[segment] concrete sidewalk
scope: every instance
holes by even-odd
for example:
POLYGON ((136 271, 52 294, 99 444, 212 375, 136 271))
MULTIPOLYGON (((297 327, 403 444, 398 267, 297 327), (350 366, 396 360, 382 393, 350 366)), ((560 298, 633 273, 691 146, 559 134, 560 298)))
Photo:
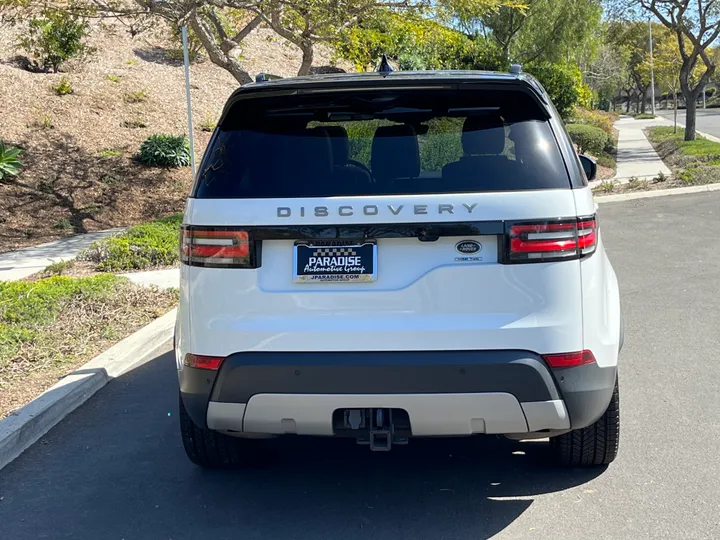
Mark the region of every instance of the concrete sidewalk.
POLYGON ((662 161, 643 132, 645 128, 655 125, 664 125, 664 123, 657 120, 636 120, 632 118, 622 118, 614 124, 619 132, 617 158, 617 171, 614 180, 620 183, 627 183, 631 177, 648 180, 657 177, 660 172, 667 176, 671 176, 671 171, 662 161))
POLYGON ((117 228, 104 231, 78 235, 45 244, 0 254, 0 281, 10 281, 22 279, 37 272, 54 263, 74 258, 79 252, 89 247, 93 242, 122 232, 125 228, 117 228))

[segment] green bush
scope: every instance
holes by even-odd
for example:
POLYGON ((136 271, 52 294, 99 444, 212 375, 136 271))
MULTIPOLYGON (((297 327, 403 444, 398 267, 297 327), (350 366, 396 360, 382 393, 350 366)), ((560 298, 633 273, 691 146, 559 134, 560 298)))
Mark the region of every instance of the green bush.
POLYGON ((4 142, 0 139, 0 180, 1 180, 18 175, 23 165, 19 157, 22 152, 22 149, 15 147, 5 146, 4 142))
POLYGON ((57 95, 62 96, 71 94, 74 92, 71 82, 65 77, 63 77, 57 85, 53 86, 53 90, 57 95))
POLYGON ((590 125, 601 129, 609 135, 613 135, 613 126, 616 116, 608 112, 593 110, 589 110, 579 107, 575 107, 570 121, 573 123, 590 125))
POLYGON ((154 134, 144 141, 141 146, 139 156, 139 160, 143 163, 149 166, 160 167, 182 167, 189 166, 191 161, 189 140, 184 136, 178 136, 154 134))
POLYGON ((573 111, 581 96, 581 90, 576 83, 575 76, 576 66, 564 66, 556 64, 544 63, 535 63, 527 67, 527 72, 535 76, 548 93, 559 114, 564 118, 569 118, 573 111))
POLYGON ((179 259, 179 228, 182 222, 182 214, 177 214, 166 218, 131 227, 125 232, 117 236, 101 240, 95 243, 79 255, 79 259, 96 263, 98 270, 112 272, 117 271, 138 270, 162 266, 170 266, 176 264, 179 259))
POLYGON ((18 40, 18 45, 34 56, 34 67, 39 70, 57 72, 65 61, 83 55, 91 50, 82 40, 88 35, 88 25, 86 20, 80 15, 53 9, 44 9, 41 18, 34 18, 29 21, 27 33, 18 40))
POLYGON ((600 155, 605 149, 609 139, 607 134, 602 129, 587 125, 581 124, 569 124, 566 129, 572 140, 578 147, 580 153, 589 153, 595 155, 600 155))

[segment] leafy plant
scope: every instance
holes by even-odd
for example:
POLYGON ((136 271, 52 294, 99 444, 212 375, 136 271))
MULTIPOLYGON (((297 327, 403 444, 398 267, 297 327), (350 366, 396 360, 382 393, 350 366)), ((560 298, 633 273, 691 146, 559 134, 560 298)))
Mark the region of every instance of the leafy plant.
POLYGON ((661 170, 653 180, 653 182, 658 183, 662 183, 666 181, 667 181, 668 177, 661 170))
POLYGON ((58 84, 52 87, 52 88, 57 95, 62 96, 72 94, 74 91, 72 85, 67 77, 63 77, 58 84))
POLYGON ((34 18, 29 21, 27 33, 18 40, 18 45, 34 56, 34 67, 39 70, 58 72, 63 63, 70 59, 83 55, 91 50, 82 40, 88 35, 88 23, 81 15, 62 10, 48 8, 43 11, 41 18, 34 18))
POLYGON ((28 127, 33 127, 41 129, 50 129, 54 127, 52 118, 48 115, 44 115, 33 122, 28 127))
POLYGON ((126 128, 133 129, 148 128, 147 124, 141 119, 136 118, 129 120, 123 121, 121 125, 126 128))
POLYGON ((643 190, 649 188, 649 182, 646 180, 642 180, 636 177, 631 177, 628 182, 628 189, 632 191, 639 190, 643 190))
POLYGON ((19 174, 23 164, 19 158, 20 154, 22 153, 22 149, 17 147, 6 146, 4 142, 0 139, 0 180, 16 176, 19 174))
POLYGON ((527 71, 536 77, 548 93, 560 115, 564 118, 568 118, 572 114, 574 106, 579 102, 583 90, 581 81, 578 83, 577 77, 579 72, 577 66, 564 66, 560 64, 546 63, 536 63, 527 67, 527 71))
POLYGON ((143 163, 149 166, 162 167, 182 167, 190 165, 190 146, 187 137, 158 134, 154 134, 144 141, 141 146, 139 156, 139 160, 143 163))
POLYGON ((123 152, 118 150, 107 149, 103 150, 99 153, 99 157, 108 158, 119 157, 123 156, 123 152))
POLYGON ((147 91, 143 89, 139 90, 126 93, 123 100, 127 103, 133 104, 145 102, 148 100, 149 95, 147 91))
POLYGON ((593 193, 608 194, 613 192, 615 188, 615 183, 612 181, 603 181, 592 190, 593 193))
POLYGON ((608 142, 608 135, 602 129, 587 125, 581 124, 569 124, 566 127, 571 139, 578 147, 580 153, 589 153, 595 155, 599 155, 603 153, 608 142))
POLYGON ((69 230, 73 229, 73 226, 71 222, 66 218, 61 218, 53 225, 53 229, 60 230, 69 230))
POLYGON ((199 125, 200 129, 204 132, 213 132, 216 126, 216 122, 210 112, 206 112, 205 116, 199 125))
POLYGON ((617 165, 615 161, 611 156, 606 155, 597 156, 597 164, 600 166, 613 169, 616 169, 617 165))
POLYGON ((120 76, 110 74, 106 76, 106 79, 112 82, 116 83, 120 83, 122 79, 121 78, 120 76))

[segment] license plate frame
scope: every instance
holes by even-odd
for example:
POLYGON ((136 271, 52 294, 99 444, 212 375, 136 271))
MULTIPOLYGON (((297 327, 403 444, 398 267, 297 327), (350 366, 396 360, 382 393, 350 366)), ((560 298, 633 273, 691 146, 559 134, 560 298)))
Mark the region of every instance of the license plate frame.
POLYGON ((298 283, 369 283, 377 280, 378 267, 377 244, 376 240, 331 240, 327 241, 296 241, 293 247, 293 282, 298 283), (324 264, 346 262, 350 258, 360 257, 360 265, 354 259, 351 264, 324 264), (332 260, 326 261, 311 261, 312 257, 332 260), (315 270, 308 271, 310 263, 315 270), (305 265, 301 272, 301 265, 305 265), (359 269, 355 273, 352 269, 359 269))

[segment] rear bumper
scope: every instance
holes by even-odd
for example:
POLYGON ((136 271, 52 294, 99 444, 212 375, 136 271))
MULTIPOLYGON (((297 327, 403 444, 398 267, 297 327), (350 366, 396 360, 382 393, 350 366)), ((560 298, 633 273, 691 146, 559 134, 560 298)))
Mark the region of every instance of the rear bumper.
POLYGON ((616 376, 616 367, 600 368, 596 364, 550 371, 540 356, 526 351, 404 351, 400 352, 253 352, 233 354, 226 359, 218 373, 186 367, 179 371, 180 388, 185 406, 196 424, 213 429, 251 433, 333 435, 332 415, 335 410, 349 408, 396 408, 408 411, 413 436, 462 435, 477 433, 517 434, 548 430, 577 429, 591 424, 603 414, 610 400, 616 376))

